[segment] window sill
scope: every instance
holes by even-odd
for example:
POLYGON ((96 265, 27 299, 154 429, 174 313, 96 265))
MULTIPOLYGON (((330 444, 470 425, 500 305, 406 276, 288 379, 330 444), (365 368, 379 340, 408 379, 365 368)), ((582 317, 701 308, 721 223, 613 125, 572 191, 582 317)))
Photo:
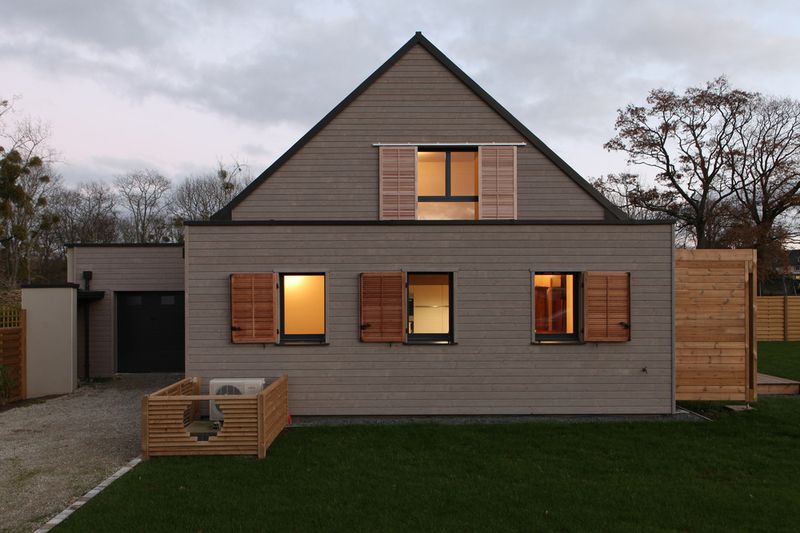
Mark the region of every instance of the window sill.
POLYGON ((276 344, 278 346, 328 346, 330 343, 326 341, 283 341, 276 344))
POLYGON ((579 340, 535 340, 530 343, 533 345, 581 345, 586 344, 586 342, 579 340))
POLYGON ((416 341, 412 340, 407 340, 402 344, 409 345, 440 345, 444 346, 453 345, 457 345, 457 342, 449 341, 441 341, 419 340, 416 341))

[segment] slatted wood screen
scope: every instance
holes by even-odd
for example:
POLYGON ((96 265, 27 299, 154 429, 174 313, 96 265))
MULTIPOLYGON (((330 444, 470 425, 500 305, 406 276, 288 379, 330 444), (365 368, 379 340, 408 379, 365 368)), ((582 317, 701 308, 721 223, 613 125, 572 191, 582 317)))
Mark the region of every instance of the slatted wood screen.
POLYGON ((757 337, 759 341, 795 341, 800 340, 800 296, 757 296, 757 337))
POLYGON ((142 399, 141 426, 141 440, 142 454, 145 459, 154 456, 197 455, 255 455, 262 459, 270 445, 286 425, 288 420, 288 378, 284 375, 274 381, 257 395, 200 395, 200 378, 187 378, 142 399), (218 433, 203 441, 189 434, 185 427, 198 416, 197 403, 215 401, 224 415, 223 427, 218 433))
POLYGON ((365 342, 402 342, 404 338, 405 319, 404 292, 404 283, 405 275, 401 272, 375 272, 373 273, 362 273, 360 277, 360 318, 361 340, 365 342))
POLYGON ((516 146, 480 146, 479 151, 479 218, 485 220, 508 219, 516 219, 517 214, 516 201, 517 190, 516 183, 517 170, 516 165, 516 146))
POLYGON ((234 273, 230 277, 231 319, 231 340, 235 343, 273 343, 277 341, 277 314, 276 273, 234 273))
POLYGON ((26 317, 25 310, 16 308, 5 308, 0 313, 0 321, 4 327, 0 327, 0 363, 9 382, 9 387, 7 401, 12 402, 26 398, 26 317))
POLYGON ((417 178, 417 147, 380 147, 379 152, 379 170, 380 220, 416 220, 417 178))
POLYGON ((585 272, 584 277, 584 340, 594 342, 622 342, 629 341, 631 337, 630 296, 630 274, 626 272, 585 272))
POLYGON ((677 400, 756 400, 756 357, 754 303, 756 257, 754 250, 676 250, 675 277, 676 396, 677 400))

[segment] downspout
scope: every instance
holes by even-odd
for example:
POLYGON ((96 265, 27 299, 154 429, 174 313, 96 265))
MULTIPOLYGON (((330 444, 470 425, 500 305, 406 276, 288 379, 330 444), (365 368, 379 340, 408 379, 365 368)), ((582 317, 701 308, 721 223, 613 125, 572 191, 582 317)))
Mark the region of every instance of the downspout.
MULTIPOLYGON (((84 302, 84 365, 85 370, 84 377, 87 381, 90 379, 90 340, 89 309, 90 301, 88 300, 84 302)), ((88 292, 90 289, 90 281, 92 278, 92 271, 83 271, 82 275, 84 282, 84 290, 88 292)))

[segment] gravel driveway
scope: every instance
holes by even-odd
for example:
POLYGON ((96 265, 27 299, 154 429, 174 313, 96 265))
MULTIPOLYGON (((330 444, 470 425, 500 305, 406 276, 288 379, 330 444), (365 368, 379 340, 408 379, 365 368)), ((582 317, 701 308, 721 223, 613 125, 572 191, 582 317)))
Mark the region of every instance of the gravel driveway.
POLYGON ((32 531, 141 452, 139 446, 140 403, 142 395, 156 390, 183 377, 173 374, 128 374, 107 382, 84 385, 75 393, 15 407, 0 413, 0 531, 32 531))

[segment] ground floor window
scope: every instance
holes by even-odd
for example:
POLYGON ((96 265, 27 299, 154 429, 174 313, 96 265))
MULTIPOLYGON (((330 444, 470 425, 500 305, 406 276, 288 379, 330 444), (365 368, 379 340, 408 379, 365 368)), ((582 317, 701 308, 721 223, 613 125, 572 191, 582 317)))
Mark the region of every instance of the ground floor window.
POLYGON ((549 341, 578 340, 578 308, 579 304, 578 293, 579 273, 536 273, 533 280, 534 290, 534 332, 536 341, 549 341))
POLYGON ((280 294, 281 342, 325 342, 326 307, 325 294, 325 274, 280 274, 280 294))
POLYGON ((453 343, 453 282, 452 273, 409 273, 407 277, 407 338, 409 342, 422 342, 453 343))

